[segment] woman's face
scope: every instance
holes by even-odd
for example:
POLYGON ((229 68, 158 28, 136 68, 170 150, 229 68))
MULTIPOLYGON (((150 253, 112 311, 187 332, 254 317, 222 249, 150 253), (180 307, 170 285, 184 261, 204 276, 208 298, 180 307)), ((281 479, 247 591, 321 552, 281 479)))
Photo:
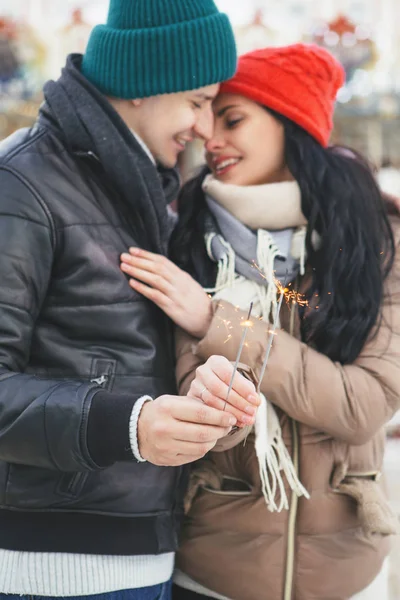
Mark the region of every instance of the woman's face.
POLYGON ((244 186, 276 182, 287 180, 291 178, 284 159, 284 126, 273 117, 260 105, 242 96, 234 94, 220 94, 213 103, 215 122, 213 137, 206 143, 207 157, 207 163, 213 174, 217 179, 226 183, 244 186))

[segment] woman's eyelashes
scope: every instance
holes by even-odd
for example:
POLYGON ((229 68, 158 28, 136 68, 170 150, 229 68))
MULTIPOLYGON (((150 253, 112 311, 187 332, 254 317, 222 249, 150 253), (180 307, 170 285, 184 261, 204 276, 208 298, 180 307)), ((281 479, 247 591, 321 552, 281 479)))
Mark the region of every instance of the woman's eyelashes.
POLYGON ((226 127, 229 129, 233 129, 236 126, 241 122, 243 121, 243 118, 239 117, 241 118, 237 118, 227 119, 226 123, 226 127))

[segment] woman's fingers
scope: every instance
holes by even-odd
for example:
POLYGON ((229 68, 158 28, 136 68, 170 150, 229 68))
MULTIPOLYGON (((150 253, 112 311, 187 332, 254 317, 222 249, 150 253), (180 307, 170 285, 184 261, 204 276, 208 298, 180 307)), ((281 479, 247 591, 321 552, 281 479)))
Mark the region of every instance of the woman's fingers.
POLYGON ((121 270, 136 280, 137 280, 152 287, 153 289, 158 290, 164 294, 170 297, 174 294, 174 287, 170 284, 168 280, 159 275, 152 272, 122 263, 121 266, 121 270))
POLYGON ((169 260, 162 256, 156 255, 150 255, 152 258, 146 258, 126 253, 122 253, 121 258, 121 264, 152 273, 161 277, 167 281, 171 282, 174 278, 173 269, 170 267, 174 266, 169 260))
POLYGON ((165 312, 169 316, 172 318, 170 313, 172 312, 170 304, 170 299, 162 292, 158 290, 148 286, 134 279, 130 279, 129 284, 134 290, 150 300, 165 312))
POLYGON ((146 262, 147 267, 164 276, 173 279, 182 272, 181 269, 165 256, 153 253, 137 248, 129 248, 129 256, 135 261, 142 261, 143 266, 146 262))
POLYGON ((235 374, 233 387, 228 397, 229 384, 233 371, 233 367, 229 361, 223 357, 219 357, 213 356, 206 363, 197 369, 196 378, 193 382, 189 394, 199 399, 209 406, 222 410, 227 409, 241 422, 247 424, 253 424, 255 419, 256 411, 260 401, 253 384, 238 373, 235 374))
MULTIPOLYGON (((220 381, 215 389, 215 395, 221 395, 217 393, 220 390, 224 396, 232 379, 233 367, 232 363, 222 356, 211 356, 205 364, 198 369, 201 374, 203 370, 207 373, 209 369, 215 374, 220 381)), ((254 384, 239 373, 237 371, 234 376, 232 392, 235 392, 240 398, 245 399, 245 405, 259 406, 260 400, 256 392, 254 384)), ((232 399, 236 398, 233 394, 232 399)))
POLYGON ((212 318, 212 307, 211 300, 200 285, 193 278, 171 262, 166 257, 141 250, 131 248, 129 254, 124 252, 121 256, 121 269, 130 279, 129 284, 136 291, 155 303, 179 326, 195 337, 202 338, 206 334, 212 318))
POLYGON ((253 424, 257 409, 255 406, 251 406, 239 395, 232 389, 228 398, 228 386, 224 387, 218 395, 210 391, 210 385, 213 386, 213 377, 210 378, 206 377, 203 379, 197 379, 192 383, 192 387, 189 393, 191 397, 201 400, 205 404, 219 410, 227 410, 239 420, 247 424, 253 424))
POLYGON ((157 263, 157 262, 165 265, 169 265, 173 269, 175 268, 180 269, 175 264, 166 257, 162 255, 154 253, 135 247, 129 248, 129 252, 131 256, 141 258, 153 262, 157 263))

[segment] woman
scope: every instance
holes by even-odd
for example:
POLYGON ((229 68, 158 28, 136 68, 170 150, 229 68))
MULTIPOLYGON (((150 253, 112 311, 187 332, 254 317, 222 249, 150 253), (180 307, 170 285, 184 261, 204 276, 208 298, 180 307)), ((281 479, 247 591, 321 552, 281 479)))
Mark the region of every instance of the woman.
MULTIPOLYGON (((385 566, 390 534, 396 532, 396 520, 388 508, 379 478, 384 452, 384 426, 400 405, 400 295, 399 262, 394 250, 400 234, 400 217, 388 217, 387 208, 368 165, 356 154, 344 148, 329 147, 334 101, 344 79, 342 67, 323 48, 301 45, 256 51, 241 58, 236 76, 222 86, 214 105, 215 132, 206 145, 208 169, 184 187, 179 202, 180 221, 172 240, 172 255, 177 266, 141 251, 125 255, 122 269, 132 277, 131 286, 157 303, 183 328, 202 339, 197 340, 180 331, 177 340, 179 389, 210 405, 224 409, 228 381, 207 381, 209 393, 201 384, 202 364, 217 354, 235 361, 249 302, 262 319, 253 321, 241 359, 259 377, 277 301, 274 275, 294 294, 287 293, 265 375, 260 384, 265 399, 258 412, 255 430, 244 445, 242 430, 226 439, 192 472, 188 512, 177 561, 176 598, 336 600, 384 598, 385 566), (213 294, 210 317, 199 324, 194 316, 204 312, 207 301, 187 273, 213 294)), ((235 398, 230 397, 226 409, 236 414, 235 398)))

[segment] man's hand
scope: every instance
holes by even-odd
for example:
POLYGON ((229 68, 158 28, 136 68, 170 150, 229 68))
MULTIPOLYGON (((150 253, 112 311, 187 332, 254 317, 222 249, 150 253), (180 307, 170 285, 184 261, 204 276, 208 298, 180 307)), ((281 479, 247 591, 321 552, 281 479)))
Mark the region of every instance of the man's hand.
POLYGON ((144 404, 138 422, 138 443, 141 456, 152 464, 159 466, 178 466, 192 462, 201 458, 212 449, 220 438, 225 437, 236 423, 236 418, 228 412, 224 412, 205 405, 192 398, 166 395, 144 404))
POLYGON ((132 247, 128 253, 121 254, 121 270, 131 278, 129 284, 136 291, 152 301, 158 306, 180 327, 195 337, 201 338, 205 336, 212 319, 212 306, 210 298, 193 278, 165 257, 132 247))
POLYGON ((196 376, 191 385, 188 396, 199 399, 205 404, 220 410, 225 410, 235 416, 238 422, 238 426, 254 425, 257 408, 260 404, 260 398, 256 392, 254 384, 238 373, 235 374, 232 390, 228 396, 229 385, 233 372, 233 367, 232 363, 222 356, 213 356, 208 359, 206 363, 198 368, 196 372, 196 376))

